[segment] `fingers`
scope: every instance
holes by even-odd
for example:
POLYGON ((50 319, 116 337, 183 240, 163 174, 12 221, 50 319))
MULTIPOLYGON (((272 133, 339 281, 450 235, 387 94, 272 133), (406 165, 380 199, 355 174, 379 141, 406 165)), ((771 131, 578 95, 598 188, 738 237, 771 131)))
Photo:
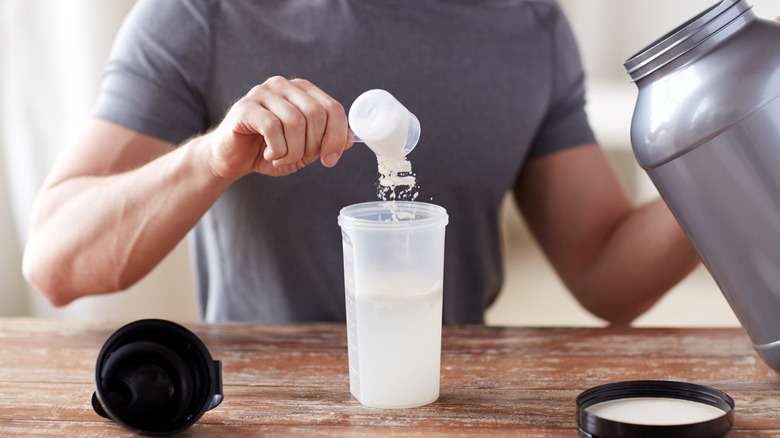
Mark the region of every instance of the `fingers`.
POLYGON ((342 105, 317 87, 312 84, 308 81, 300 79, 296 79, 292 82, 300 88, 319 103, 320 107, 325 111, 325 123, 320 140, 319 154, 323 165, 330 167, 336 165, 347 145, 352 146, 348 142, 348 123, 346 113, 342 105))
POLYGON ((246 121, 256 132, 264 137, 266 147, 263 153, 263 158, 278 167, 294 164, 319 155, 323 164, 330 167, 336 164, 347 144, 347 120, 343 107, 324 92, 309 82, 301 79, 289 80, 279 77, 274 77, 251 90, 247 97, 256 107, 250 106, 250 110, 244 114, 246 121))

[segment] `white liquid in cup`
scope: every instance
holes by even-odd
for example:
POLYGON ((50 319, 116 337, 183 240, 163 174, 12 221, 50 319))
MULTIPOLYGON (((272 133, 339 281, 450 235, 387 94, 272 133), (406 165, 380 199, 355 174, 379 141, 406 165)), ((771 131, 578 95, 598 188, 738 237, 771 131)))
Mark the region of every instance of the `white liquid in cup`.
POLYGON ((360 382, 353 390, 353 395, 364 405, 383 408, 407 408, 428 404, 439 398, 442 295, 441 284, 437 289, 420 294, 414 294, 391 297, 356 293, 356 318, 359 329, 357 358, 360 382))
POLYGON ((624 423, 642 425, 680 425, 698 423, 712 420, 727 415, 724 411, 714 406, 694 401, 673 398, 637 397, 611 400, 595 404, 586 408, 586 411, 603 419, 624 423))

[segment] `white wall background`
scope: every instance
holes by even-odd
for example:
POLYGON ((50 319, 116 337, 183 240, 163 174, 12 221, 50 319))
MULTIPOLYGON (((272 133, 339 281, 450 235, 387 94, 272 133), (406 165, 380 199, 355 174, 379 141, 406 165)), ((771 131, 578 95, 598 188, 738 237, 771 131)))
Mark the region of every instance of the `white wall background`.
POLYGON ((198 319, 185 244, 181 245, 154 271, 141 282, 123 294, 81 299, 64 308, 55 309, 27 288, 21 276, 21 249, 26 236, 30 210, 34 195, 59 152, 74 135, 95 101, 104 63, 119 25, 135 0, 0 0, 0 83, 2 100, 0 110, 0 151, 4 166, 0 167, 0 307, 0 315, 27 315, 62 318, 94 318, 128 320, 146 317, 164 317, 184 321, 198 319))
MULTIPOLYGON (((54 309, 29 290, 21 276, 21 254, 33 198, 52 162, 88 113, 96 95, 100 74, 115 32, 135 0, 0 0, 0 316, 27 315, 63 318, 94 318, 127 320, 145 317, 161 317, 185 321, 198 319, 185 242, 141 283, 124 293, 82 299, 62 309, 54 309)), ((579 40, 589 80, 590 117, 600 141, 610 150, 629 152, 628 135, 635 91, 622 69, 622 62, 637 51, 713 3, 714 0, 560 0, 568 14, 579 40)), ((640 200, 656 194, 628 159, 628 168, 622 169, 640 200)), ((756 14, 766 18, 780 17, 780 3, 776 0, 752 0, 756 14)))

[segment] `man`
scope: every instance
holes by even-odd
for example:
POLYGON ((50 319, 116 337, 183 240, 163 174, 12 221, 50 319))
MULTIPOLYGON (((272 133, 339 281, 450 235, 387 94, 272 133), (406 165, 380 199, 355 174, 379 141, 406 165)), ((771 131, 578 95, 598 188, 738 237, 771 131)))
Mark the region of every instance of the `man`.
POLYGON ((376 157, 365 146, 351 147, 343 105, 370 88, 386 88, 419 117, 423 136, 410 158, 420 187, 420 200, 437 203, 448 210, 444 289, 444 323, 478 323, 501 286, 498 209, 505 192, 511 189, 534 235, 571 292, 591 312, 615 324, 627 324, 651 305, 699 262, 694 250, 665 206, 659 201, 634 209, 588 127, 584 111, 583 73, 570 29, 557 4, 547 0, 419 1, 388 2, 383 0, 224 2, 213 0, 140 0, 121 30, 110 57, 94 116, 54 167, 38 197, 23 267, 28 281, 57 306, 82 296, 122 290, 143 277, 192 229, 198 290, 204 319, 272 322, 345 319, 340 235, 335 219, 341 207, 376 198, 376 157))

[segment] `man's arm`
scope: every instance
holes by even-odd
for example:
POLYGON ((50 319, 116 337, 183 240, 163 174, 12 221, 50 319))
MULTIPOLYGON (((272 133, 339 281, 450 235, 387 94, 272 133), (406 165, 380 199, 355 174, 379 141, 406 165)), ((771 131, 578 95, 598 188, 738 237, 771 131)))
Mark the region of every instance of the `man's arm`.
POLYGON ((26 279, 54 305, 64 305, 79 297, 125 289, 143 277, 171 251, 233 181, 253 171, 274 176, 288 175, 319 159, 328 167, 335 165, 348 144, 347 118, 341 105, 309 82, 302 80, 290 81, 276 77, 253 89, 234 105, 218 127, 177 147, 161 140, 102 120, 90 120, 72 146, 61 155, 36 198, 29 237, 25 250, 23 269, 26 279))
POLYGON ((647 310, 669 289, 688 274, 699 262, 698 255, 667 207, 660 199, 637 208, 633 206, 603 151, 598 145, 592 144, 570 149, 531 160, 526 165, 516 184, 515 198, 533 233, 563 281, 583 306, 596 315, 614 324, 627 324, 647 310))

